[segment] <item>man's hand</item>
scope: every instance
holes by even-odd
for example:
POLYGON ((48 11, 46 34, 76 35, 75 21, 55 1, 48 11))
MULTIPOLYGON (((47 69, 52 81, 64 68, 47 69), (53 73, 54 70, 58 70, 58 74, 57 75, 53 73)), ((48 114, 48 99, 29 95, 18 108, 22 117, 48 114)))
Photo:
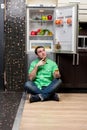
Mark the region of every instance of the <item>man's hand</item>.
POLYGON ((61 76, 59 71, 57 70, 56 69, 53 75, 54 75, 54 78, 60 78, 61 76))
POLYGON ((47 62, 43 59, 41 60, 40 60, 36 66, 41 66, 45 64, 47 62))
POLYGON ((36 76, 37 70, 38 72, 38 67, 43 65, 47 62, 43 60, 45 59, 43 59, 39 61, 32 71, 28 76, 29 80, 33 80, 36 76))

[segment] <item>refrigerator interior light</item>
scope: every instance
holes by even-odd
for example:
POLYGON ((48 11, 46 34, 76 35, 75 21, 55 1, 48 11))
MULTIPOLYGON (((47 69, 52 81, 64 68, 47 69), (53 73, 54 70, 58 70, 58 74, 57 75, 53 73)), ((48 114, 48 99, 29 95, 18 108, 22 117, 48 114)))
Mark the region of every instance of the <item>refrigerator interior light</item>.
POLYGON ((40 9, 39 12, 43 13, 45 11, 42 9, 40 9))

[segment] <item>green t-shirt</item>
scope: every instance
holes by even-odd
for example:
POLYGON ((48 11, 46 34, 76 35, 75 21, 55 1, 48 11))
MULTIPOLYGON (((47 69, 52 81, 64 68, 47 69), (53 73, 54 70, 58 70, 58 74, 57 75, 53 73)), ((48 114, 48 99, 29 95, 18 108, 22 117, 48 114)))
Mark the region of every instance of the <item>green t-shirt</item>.
MULTIPOLYGON (((57 70, 58 70, 58 65, 53 61, 47 58, 46 60, 46 64, 43 65, 38 67, 38 69, 35 79, 33 81, 37 86, 39 89, 42 89, 42 87, 47 86, 51 83, 54 77, 53 76, 54 71, 57 70)), ((37 59, 32 62, 28 71, 28 73, 32 72, 32 71, 36 65, 39 61, 38 57, 37 59)))

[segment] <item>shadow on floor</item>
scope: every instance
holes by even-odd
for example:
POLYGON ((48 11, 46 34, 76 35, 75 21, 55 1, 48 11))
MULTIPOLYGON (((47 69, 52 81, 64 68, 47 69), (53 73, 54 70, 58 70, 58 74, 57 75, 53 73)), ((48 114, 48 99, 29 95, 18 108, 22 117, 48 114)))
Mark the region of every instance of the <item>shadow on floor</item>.
POLYGON ((16 115, 21 99, 22 95, 22 92, 0 92, 0 130, 12 130, 12 128, 16 115))

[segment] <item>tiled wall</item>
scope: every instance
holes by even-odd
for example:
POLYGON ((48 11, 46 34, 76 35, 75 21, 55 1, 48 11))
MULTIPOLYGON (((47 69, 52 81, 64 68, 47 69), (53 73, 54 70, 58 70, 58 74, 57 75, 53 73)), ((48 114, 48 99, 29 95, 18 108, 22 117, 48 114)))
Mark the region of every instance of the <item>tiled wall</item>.
POLYGON ((25 9, 26 9, 25 4, 25 0, 6 0, 5 17, 5 45, 4 62, 5 60, 4 66, 5 64, 4 69, 6 73, 6 80, 7 84, 5 86, 7 89, 8 90, 18 91, 23 90, 23 86, 25 81, 26 73, 26 67, 25 48, 25 18, 26 14, 25 9))

